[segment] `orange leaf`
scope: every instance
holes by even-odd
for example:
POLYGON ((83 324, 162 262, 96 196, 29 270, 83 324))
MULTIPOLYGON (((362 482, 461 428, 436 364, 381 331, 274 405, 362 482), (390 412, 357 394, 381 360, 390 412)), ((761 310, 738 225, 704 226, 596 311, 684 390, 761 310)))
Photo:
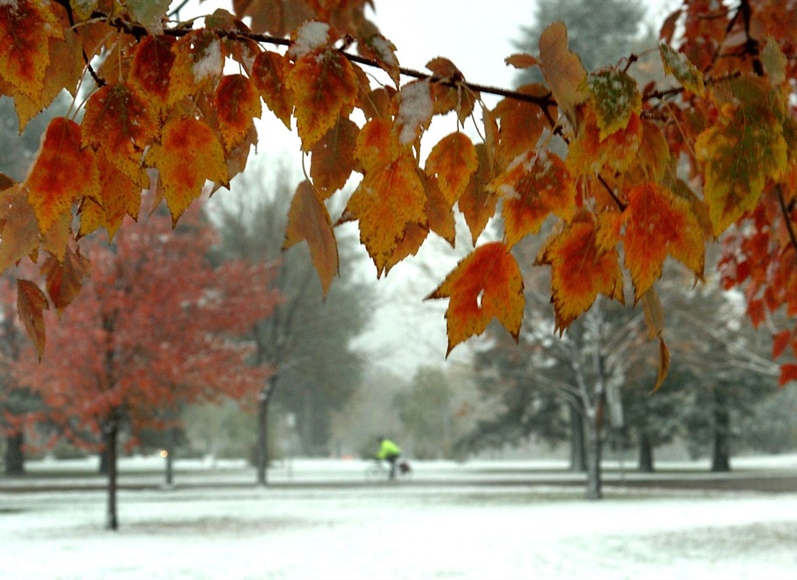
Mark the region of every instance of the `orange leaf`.
POLYGON ((220 131, 225 150, 229 151, 243 141, 254 122, 254 118, 259 118, 262 112, 259 94, 252 82, 245 76, 238 74, 223 76, 216 90, 215 99, 220 131))
POLYGON ((312 149, 312 162, 310 172, 314 185, 326 197, 344 187, 354 169, 355 164, 354 155, 356 143, 360 129, 348 118, 339 117, 336 123, 312 149))
POLYGON ((339 264, 339 255, 330 217, 326 208, 310 182, 304 180, 297 188, 292 201, 288 216, 288 222, 283 249, 287 249, 302 240, 307 241, 314 266, 321 281, 324 298, 326 296, 334 276, 338 274, 339 264))
POLYGON ((492 181, 494 175, 486 146, 478 143, 475 147, 478 159, 478 169, 472 174, 468 184, 458 203, 460 209, 470 230, 474 245, 486 226, 490 218, 494 215, 497 204, 498 196, 487 187, 488 183, 492 181))
POLYGON ((83 196, 97 198, 100 191, 99 175, 94 153, 87 149, 81 150, 81 130, 79 124, 63 117, 55 117, 48 125, 38 157, 27 179, 30 204, 33 208, 37 217, 41 231, 46 232, 65 213, 70 211, 73 203, 83 196))
POLYGON ((49 38, 63 40, 63 31, 49 5, 38 1, 24 0, 0 3, 0 36, 3 40, 0 44, 0 76, 10 83, 23 94, 35 101, 41 92, 47 67, 50 61, 49 46, 49 38))
POLYGON ((783 330, 773 336, 773 341, 772 356, 773 360, 779 358, 791 341, 793 332, 788 330, 783 330))
POLYGON ((126 175, 117 169, 115 165, 108 160, 101 150, 97 156, 97 160, 100 173, 100 203, 90 199, 85 199, 81 205, 79 236, 83 237, 102 227, 108 231, 110 241, 114 238, 126 214, 136 220, 139 213, 141 202, 141 192, 145 184, 135 182, 126 175))
POLYGON ((617 251, 613 249, 604 251, 599 250, 597 242, 599 236, 594 218, 585 211, 560 232, 549 238, 539 255, 537 263, 551 265, 552 298, 554 305, 557 330, 563 331, 579 316, 591 307, 597 296, 602 293, 623 303, 623 280, 617 251))
POLYGON ((487 188, 496 192, 504 199, 502 214, 505 224, 505 236, 507 245, 513 246, 529 233, 537 234, 543 223, 552 212, 564 220, 570 220, 576 212, 576 188, 563 161, 556 155, 543 150, 536 151, 532 150, 519 156, 511 163, 506 172, 495 179, 487 188))
POLYGON ((257 56, 254 62, 251 75, 252 81, 269 109, 284 123, 287 128, 291 130, 291 116, 293 109, 293 101, 290 91, 285 82, 290 67, 290 63, 287 58, 278 53, 270 51, 264 51, 257 56))
POLYGON ((417 253, 428 235, 429 229, 417 223, 409 223, 405 231, 403 238, 398 242, 394 251, 385 264, 385 273, 387 274, 396 265, 406 258, 417 253))
POLYGON ((382 274, 389 260, 410 224, 425 225, 425 210, 426 197, 422 182, 416 172, 415 161, 411 154, 407 153, 396 160, 367 173, 348 202, 346 213, 359 220, 360 240, 366 247, 376 266, 378 275, 382 274))
POLYGON ((153 142, 158 130, 158 121, 151 108, 142 98, 125 83, 118 84, 101 88, 91 96, 86 105, 86 111, 82 124, 83 143, 90 145, 96 149, 101 148, 110 161, 134 181, 140 181, 142 172, 141 163, 142 151, 153 142))
POLYGON ((44 351, 46 339, 43 311, 49 309, 49 305, 46 296, 36 284, 27 280, 17 280, 17 311, 29 337, 36 347, 40 362, 44 351))
POLYGON ((670 352, 665 342, 662 337, 659 337, 659 349, 660 353, 659 360, 659 365, 657 375, 657 380, 653 390, 654 394, 659 389, 668 375, 670 363, 670 352))
POLYGON ((783 386, 792 381, 797 381, 797 364, 788 363, 780 366, 781 371, 779 381, 779 386, 783 386))
POLYGON ((703 230, 688 201, 677 196, 667 189, 657 184, 648 183, 632 188, 628 193, 628 205, 624 212, 625 230, 624 245, 626 266, 630 272, 635 288, 637 301, 662 274, 664 260, 669 255, 685 264, 698 276, 703 275, 705 244, 703 230))
POLYGON ((576 105, 586 100, 587 94, 582 85, 587 78, 587 74, 578 55, 568 49, 567 31, 564 22, 558 21, 551 24, 542 32, 539 41, 541 68, 560 109, 566 113, 572 122, 576 105))
POLYGON ((534 56, 527 53, 516 53, 505 58, 505 63, 516 68, 524 69, 539 65, 539 61, 534 56))
POLYGON ((637 155, 643 135, 643 125, 638 115, 631 113, 627 126, 612 133, 602 140, 595 112, 591 106, 586 105, 581 108, 583 114, 576 139, 571 142, 566 160, 567 167, 573 176, 593 176, 601 171, 606 167, 615 172, 622 173, 637 159, 637 155))
POLYGON ((400 79, 400 69, 398 61, 395 55, 396 47, 390 41, 380 34, 375 34, 367 37, 358 39, 357 48, 358 52, 366 58, 374 60, 390 77, 393 82, 398 86, 400 79))
MULTIPOLYGON (((500 101, 494 109, 494 115, 500 122, 498 149, 502 167, 514 160, 516 156, 536 147, 538 141, 543 132, 547 127, 547 121, 542 109, 535 104, 522 101, 515 99, 507 98, 500 101)), ((520 86, 517 92, 537 97, 541 97, 548 93, 548 88, 538 84, 520 86)), ((553 106, 549 111, 552 118, 556 119, 556 110, 553 106)))
POLYGON ((30 255, 39 247, 40 241, 39 225, 35 214, 28 200, 28 193, 23 184, 18 184, 0 192, 0 226, 2 230, 0 237, 0 272, 30 255))
POLYGON ((525 305, 524 286, 520 269, 508 247, 498 241, 477 248, 457 265, 444 281, 427 299, 450 298, 447 314, 448 354, 458 344, 471 337, 483 333, 492 318, 497 318, 517 341, 521 327, 525 305))
POLYGON ((222 146, 215 134, 205 123, 193 118, 170 120, 163 128, 161 144, 153 144, 146 157, 147 164, 158 169, 164 195, 175 223, 180 216, 200 194, 206 180, 224 184, 228 183, 228 173, 222 146))
POLYGON ((175 58, 175 54, 172 49, 176 40, 171 37, 163 36, 146 36, 138 45, 134 53, 129 78, 130 85, 135 88, 142 94, 146 94, 151 103, 160 111, 166 109, 169 100, 170 74, 175 58))
POLYGON ((428 221, 428 228, 444 239, 453 247, 455 246, 456 232, 456 225, 453 211, 451 205, 443 195, 436 179, 431 179, 421 175, 427 195, 427 199, 425 209, 428 221))
POLYGON ((449 205, 453 205, 463 193, 472 175, 478 167, 478 158, 474 146, 469 137, 459 131, 445 137, 435 145, 426 160, 425 169, 426 174, 430 176, 436 176, 440 189, 449 205))
POLYGON ((380 118, 373 118, 364 125, 357 137, 354 154, 355 159, 359 161, 364 171, 369 171, 381 165, 385 165, 393 161, 398 157, 399 148, 391 120, 380 118))
POLYGON ((357 77, 349 60, 337 50, 329 49, 319 53, 313 52, 297 60, 286 79, 286 85, 295 97, 295 114, 297 121, 297 130, 302 141, 302 149, 307 152, 335 123, 339 116, 348 116, 350 109, 357 103, 358 89, 357 77))
POLYGON ((47 292, 55 307, 58 312, 63 311, 79 294, 85 277, 89 275, 90 265, 88 260, 79 253, 70 249, 65 255, 62 262, 51 256, 46 260, 42 268, 42 273, 46 278, 47 292))

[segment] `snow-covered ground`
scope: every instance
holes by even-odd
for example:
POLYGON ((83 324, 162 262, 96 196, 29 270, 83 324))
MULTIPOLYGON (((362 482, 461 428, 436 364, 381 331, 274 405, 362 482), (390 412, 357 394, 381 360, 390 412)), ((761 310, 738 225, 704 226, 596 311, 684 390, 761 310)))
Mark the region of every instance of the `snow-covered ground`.
MULTIPOLYGON (((22 482, 43 486, 75 481, 100 482, 95 478, 58 477, 57 469, 74 471, 82 465, 51 462, 28 465, 31 472, 42 477, 0 481, 0 578, 662 578, 797 578, 797 493, 703 492, 609 486, 602 502, 584 501, 582 487, 523 486, 530 479, 529 463, 416 463, 412 483, 363 485, 363 461, 298 461, 275 468, 269 475, 275 486, 266 490, 247 485, 254 475, 241 465, 225 464, 212 472, 201 464, 177 463, 176 488, 159 489, 159 475, 145 472, 163 463, 153 459, 123 463, 123 482, 153 482, 149 489, 119 492, 120 530, 114 533, 103 531, 105 496, 102 491, 22 491, 22 482), (503 485, 484 485, 489 474, 501 474, 503 485), (189 487, 202 481, 236 485, 189 487)), ((797 455, 772 461, 768 468, 795 470, 797 455)), ((764 463, 738 461, 735 466, 754 470, 764 463)), ((532 467, 541 474, 551 465, 537 463, 532 467)))

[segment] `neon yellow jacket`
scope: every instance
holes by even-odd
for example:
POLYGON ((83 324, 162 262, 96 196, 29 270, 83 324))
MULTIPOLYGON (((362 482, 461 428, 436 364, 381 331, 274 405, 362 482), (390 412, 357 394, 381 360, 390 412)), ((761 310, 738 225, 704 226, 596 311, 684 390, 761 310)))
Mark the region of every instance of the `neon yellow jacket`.
POLYGON ((386 459, 387 457, 400 455, 401 451, 397 444, 387 439, 382 439, 379 451, 376 457, 381 460, 386 459))

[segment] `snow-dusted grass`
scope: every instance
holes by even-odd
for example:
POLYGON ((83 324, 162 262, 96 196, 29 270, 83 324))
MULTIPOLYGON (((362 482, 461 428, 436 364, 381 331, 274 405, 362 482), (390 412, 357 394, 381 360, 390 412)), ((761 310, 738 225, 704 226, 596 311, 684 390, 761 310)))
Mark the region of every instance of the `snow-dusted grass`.
MULTIPOLYGON (((781 494, 694 492, 609 487, 603 502, 585 502, 582 487, 526 486, 511 480, 505 485, 473 485, 497 464, 417 464, 412 484, 361 486, 364 463, 356 461, 295 461, 289 474, 286 466, 273 470, 271 480, 281 484, 267 490, 241 484, 254 475, 241 465, 223 465, 212 478, 197 465, 179 464, 175 489, 122 490, 119 497, 121 531, 114 533, 103 531, 105 496, 101 490, 68 492, 22 491, 0 479, 0 578, 652 578, 794 578, 797 574, 797 492, 781 494), (179 487, 190 477, 238 484, 226 487, 179 487), (289 484, 329 481, 341 484, 324 487, 289 484), (443 485, 458 476, 459 485, 443 485)), ((159 474, 146 471, 163 463, 140 461, 123 466, 123 474, 156 484, 159 474)), ((523 463, 498 465, 521 473, 523 463)), ((35 482, 75 481, 57 477, 35 482)), ((46 466, 31 464, 31 471, 44 470, 46 466)))

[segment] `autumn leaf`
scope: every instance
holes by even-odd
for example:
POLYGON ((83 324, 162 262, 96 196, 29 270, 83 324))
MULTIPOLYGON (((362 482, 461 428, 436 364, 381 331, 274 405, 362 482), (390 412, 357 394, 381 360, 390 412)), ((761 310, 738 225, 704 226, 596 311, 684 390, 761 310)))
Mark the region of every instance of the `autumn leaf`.
POLYGON ((431 177, 436 177, 441 191, 449 205, 454 205, 466 188, 471 176, 478 167, 478 157, 472 142, 464 133, 456 132, 443 138, 434 146, 426 160, 425 173, 431 177))
POLYGON ((147 164, 158 169, 167 205, 175 222, 195 198, 199 196, 206 180, 227 185, 228 173, 222 146, 215 134, 205 123, 193 118, 171 120, 163 127, 161 143, 152 145, 146 157, 147 164))
POLYGON ((81 197, 98 198, 100 191, 99 175, 93 150, 85 149, 81 150, 81 127, 75 122, 63 117, 55 117, 48 125, 38 157, 26 181, 28 188, 29 201, 37 217, 41 231, 45 232, 65 213, 70 211, 73 203, 81 197))
POLYGON ((304 180, 297 188, 290 206, 285 240, 283 244, 283 249, 287 249, 303 240, 307 241, 314 266, 321 281, 324 297, 327 296, 331 283, 339 268, 339 255, 330 217, 327 210, 312 184, 304 180))
POLYGON ((359 54, 376 62, 388 75, 397 87, 400 81, 400 70, 399 63, 395 55, 396 47, 390 41, 380 34, 375 34, 366 37, 358 39, 357 48, 359 54))
POLYGON ((444 281, 427 299, 451 298, 446 314, 448 341, 447 356, 456 345, 473 336, 482 334, 494 317, 518 340, 525 305, 524 286, 519 266, 507 246, 499 242, 493 242, 477 248, 457 265, 444 281))
POLYGON ((35 213, 28 200, 28 192, 24 184, 17 184, 0 192, 0 273, 25 257, 30 255, 40 246, 40 234, 38 221, 35 213))
POLYGON ((478 168, 471 176, 469 182, 458 203, 460 209, 470 230, 472 241, 474 245, 486 226, 489 220, 495 213, 498 197, 494 192, 488 189, 488 185, 492 180, 494 175, 486 146, 478 143, 475 147, 478 159, 478 168))
POLYGON ((488 185, 488 189, 499 194, 504 201, 502 212, 505 230, 505 241, 510 248, 528 234, 537 234, 543 223, 552 213, 565 220, 571 219, 576 212, 576 192, 575 185, 560 157, 544 150, 536 151, 532 150, 516 158, 505 172, 488 185))
POLYGON ((418 139, 422 132, 429 126, 434 112, 434 104, 431 93, 429 80, 419 80, 406 84, 401 88, 399 109, 396 122, 399 138, 399 143, 403 146, 410 145, 418 139))
POLYGON ((546 264, 551 266, 551 284, 557 330, 562 331, 584 312, 589 309, 600 293, 623 303, 623 278, 616 249, 601 249, 598 244, 599 234, 594 219, 584 211, 571 222, 549 238, 537 259, 537 264, 546 264))
POLYGON ((599 138, 602 142, 609 135, 627 127, 632 114, 639 114, 641 110, 641 96, 637 88, 636 81, 625 72, 612 69, 608 69, 591 75, 587 79, 587 85, 591 94, 599 132, 599 138))
POLYGON ((140 181, 142 172, 141 161, 143 151, 152 143, 158 132, 159 124, 156 116, 148 103, 125 83, 104 86, 92 95, 86 105, 86 111, 82 124, 82 143, 97 149, 101 148, 109 160, 134 181, 140 181))
POLYGON ((170 88, 170 73, 175 59, 175 55, 172 49, 176 40, 171 37, 162 35, 160 36, 147 36, 141 40, 134 53, 128 80, 131 86, 141 94, 146 94, 149 100, 160 113, 168 107, 170 88))
POLYGON ((786 169, 788 147, 783 134, 783 126, 777 117, 765 105, 767 97, 766 90, 751 78, 736 84, 735 95, 743 99, 737 103, 722 104, 723 114, 718 121, 699 135, 695 145, 697 159, 703 164, 705 175, 704 193, 715 235, 719 235, 746 212, 754 208, 758 202, 767 180, 778 178, 786 169))
POLYGON ((297 120, 297 130, 302 142, 302 150, 308 151, 334 126, 339 116, 348 116, 348 112, 357 102, 358 88, 357 77, 351 64, 345 56, 336 50, 331 49, 316 53, 311 53, 297 60, 287 77, 285 82, 286 86, 292 93, 295 100, 294 114, 297 120))
POLYGON ((624 241, 625 264, 631 274, 636 292, 636 301, 641 298, 661 276, 665 259, 669 255, 683 263, 699 277, 703 275, 705 247, 705 239, 703 229, 694 213, 688 200, 681 198, 662 186, 652 183, 648 183, 633 188, 628 193, 628 205, 624 211, 625 229, 624 241))
POLYGON ((519 69, 526 69, 539 65, 538 59, 532 55, 527 53, 516 53, 505 58, 505 63, 519 69))
POLYGON ((0 2, 0 38, 4 38, 0 45, 0 76, 29 98, 35 101, 41 92, 46 71, 50 61, 49 39, 64 40, 63 31, 49 4, 30 0, 17 0, 13 2, 0 2))
POLYGON ((17 311, 29 337, 37 348, 38 357, 40 361, 44 352, 46 341, 43 311, 50 309, 46 296, 36 284, 28 280, 18 279, 17 284, 17 311))
POLYGON ((792 381, 797 381, 797 364, 787 363, 780 366, 780 373, 778 385, 781 387, 792 381))
POLYGON ((293 99, 290 91, 285 83, 291 65, 287 58, 278 53, 270 51, 264 51, 256 57, 252 68, 251 79, 267 106, 287 128, 291 130, 291 119, 293 108, 293 99))
POLYGON ((90 262, 77 251, 70 250, 65 253, 63 260, 59 260, 52 256, 48 257, 42 267, 42 273, 45 277, 47 292, 56 310, 60 313, 79 295, 84 279, 90 273, 90 262))
POLYGON ((663 338, 660 335, 659 340, 659 364, 657 374, 657 380, 653 390, 654 393, 659 390, 668 374, 670 365, 670 352, 663 338))
POLYGON ((697 68, 694 64, 689 61, 685 54, 677 52, 671 47, 666 44, 662 43, 658 46, 664 68, 665 74, 673 74, 680 83, 687 89, 701 97, 704 95, 705 89, 702 73, 697 68))
POLYGON ((96 157, 100 174, 100 189, 99 202, 89 198, 83 200, 79 211, 80 218, 79 237, 83 237, 93 232, 99 228, 105 228, 108 232, 110 241, 114 238, 126 215, 137 219, 141 204, 141 194, 144 184, 133 181, 108 160, 101 150, 96 157))
POLYGON ((664 309, 660 299, 654 288, 650 288, 642 296, 639 300, 642 304, 648 332, 648 338, 651 340, 661 336, 664 330, 664 309))
POLYGON ((346 118, 340 117, 335 124, 312 149, 312 161, 310 171, 314 186, 327 197, 336 191, 344 187, 355 167, 355 147, 360 130, 355 123, 346 118))
POLYGON ((590 105, 584 105, 581 110, 581 120, 575 140, 571 142, 566 160, 566 164, 568 169, 574 177, 587 176, 591 177, 602 172, 605 168, 609 168, 612 173, 622 173, 636 162, 639 148, 643 135, 643 125, 638 115, 631 114, 626 127, 612 133, 602 140, 600 134, 596 113, 590 105))
POLYGON ((583 89, 587 74, 579 57, 568 48, 567 30, 563 22, 559 21, 551 24, 543 30, 539 40, 540 64, 547 82, 560 109, 567 114, 572 124, 574 117, 575 106, 585 100, 589 94, 583 89))
POLYGON ((429 229, 434 232, 445 240, 453 247, 455 246, 456 234, 456 224, 451 205, 442 193, 437 180, 421 175, 427 197, 425 208, 429 229))
POLYGON ((222 75, 224 58, 221 40, 214 32, 206 29, 192 31, 178 40, 172 47, 175 58, 169 73, 169 104, 173 104, 188 96, 196 94, 202 87, 210 84, 222 75))
POLYGON ((377 167, 386 165, 399 157, 399 147, 393 124, 390 120, 381 118, 373 118, 366 123, 357 136, 354 153, 354 157, 361 164, 364 171, 369 171, 377 167))
POLYGON ((390 257, 394 252, 410 224, 424 224, 426 220, 424 213, 426 197, 422 182, 416 172, 414 158, 408 152, 396 160, 367 173, 348 202, 346 213, 359 220, 360 238, 376 266, 378 275, 383 273, 390 257))
POLYGON ((215 92, 216 109, 222 141, 226 151, 229 151, 242 142, 253 125, 255 118, 259 118, 262 112, 261 107, 260 97, 255 87, 247 77, 238 74, 236 75, 227 75, 222 78, 215 92))
MULTIPOLYGON (((548 122, 542 108, 535 104, 511 98, 503 98, 496 106, 493 112, 500 125, 497 150, 503 166, 507 165, 519 155, 535 148, 539 139, 543 132, 548 126, 548 122)), ((517 91, 523 94, 540 98, 549 93, 547 88, 538 84, 521 86, 517 91)), ((555 107, 550 107, 548 112, 555 120, 557 112, 555 107)))

